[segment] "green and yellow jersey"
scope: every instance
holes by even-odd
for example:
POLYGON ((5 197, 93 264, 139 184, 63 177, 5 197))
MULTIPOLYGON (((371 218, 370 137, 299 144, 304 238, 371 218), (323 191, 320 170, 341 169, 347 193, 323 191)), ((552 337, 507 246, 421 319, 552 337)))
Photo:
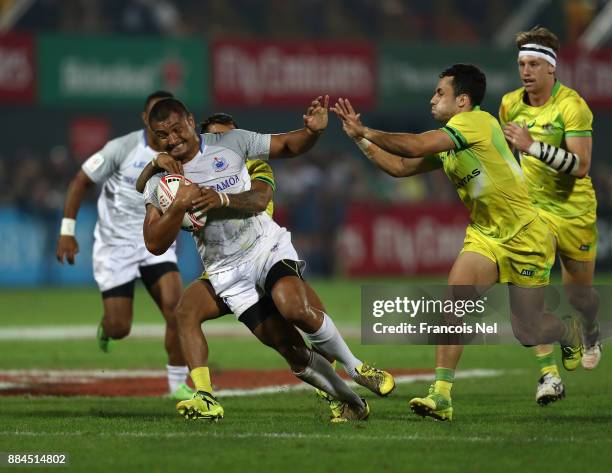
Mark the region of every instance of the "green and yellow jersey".
MULTIPOLYGON (((262 160, 248 160, 246 164, 248 172, 252 181, 256 180, 260 180, 270 185, 274 191, 276 190, 274 177, 272 169, 268 163, 262 160)), ((265 211, 273 218, 274 203, 271 199, 265 211)))
POLYGON ((439 153, 435 156, 442 160, 444 171, 456 187, 460 197, 470 212, 470 226, 483 235, 501 242, 509 241, 523 228, 537 217, 537 211, 531 204, 521 170, 506 142, 501 128, 496 118, 476 106, 472 111, 459 113, 451 118, 441 130, 447 133, 455 144, 455 150, 439 153))
MULTIPOLYGON (((502 99, 499 114, 500 121, 503 126, 511 122, 521 125, 526 124, 533 139, 547 144, 566 149, 565 137, 592 137, 592 113, 588 106, 578 93, 556 81, 550 98, 544 105, 536 107, 530 106, 524 102, 525 89, 521 88, 506 94, 502 99)), ((594 213, 596 206, 596 198, 590 177, 579 178, 558 172, 536 158, 525 153, 521 153, 521 165, 533 204, 538 208, 564 218, 581 216, 590 212, 594 213)))

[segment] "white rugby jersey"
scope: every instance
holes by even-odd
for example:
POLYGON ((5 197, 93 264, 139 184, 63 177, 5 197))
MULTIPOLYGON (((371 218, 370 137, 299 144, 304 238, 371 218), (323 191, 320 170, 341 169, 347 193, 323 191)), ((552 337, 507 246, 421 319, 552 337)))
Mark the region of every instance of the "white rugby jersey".
MULTIPOLYGON (((200 150, 194 158, 183 165, 185 176, 200 187, 211 187, 217 191, 232 194, 246 191, 251 188, 251 180, 245 163, 247 159, 267 159, 269 154, 271 135, 238 129, 219 134, 202 134, 200 150)), ((230 268, 241 259, 248 256, 250 251, 261 238, 279 228, 265 211, 255 215, 241 213, 231 209, 215 209, 208 217, 204 228, 192 234, 205 267, 210 274, 230 268)), ((162 175, 158 174, 149 180, 144 192, 145 203, 160 208, 156 193, 156 189, 162 175)))
POLYGON ((143 197, 135 188, 136 181, 144 167, 157 153, 147 145, 145 130, 139 130, 110 141, 99 151, 86 160, 81 167, 83 171, 93 182, 103 186, 97 202, 98 218, 94 233, 95 238, 106 244, 123 244, 130 243, 144 246, 143 232, 142 228, 146 211, 143 204, 143 197))

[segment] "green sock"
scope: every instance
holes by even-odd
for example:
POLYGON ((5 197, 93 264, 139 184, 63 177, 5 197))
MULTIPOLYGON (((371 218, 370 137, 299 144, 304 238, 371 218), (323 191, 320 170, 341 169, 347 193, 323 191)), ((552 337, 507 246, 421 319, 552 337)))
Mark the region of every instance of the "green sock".
POLYGON ((450 394, 454 380, 455 370, 450 368, 437 367, 435 370, 435 376, 434 391, 440 393, 446 397, 450 398, 450 394))
POLYGON ((554 376, 559 377, 559 373, 554 356, 552 349, 551 351, 545 354, 536 353, 536 356, 540 369, 542 375, 550 374, 554 376))

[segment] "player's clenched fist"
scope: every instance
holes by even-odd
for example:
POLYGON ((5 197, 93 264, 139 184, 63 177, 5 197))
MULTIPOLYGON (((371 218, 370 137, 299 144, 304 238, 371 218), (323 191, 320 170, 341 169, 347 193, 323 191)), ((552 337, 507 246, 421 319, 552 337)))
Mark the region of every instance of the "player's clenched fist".
POLYGON ((190 210, 193 206, 192 202, 200 196, 200 190, 198 186, 185 179, 180 180, 176 195, 171 205, 181 210, 190 210))
POLYGON ((229 195, 222 192, 218 192, 211 188, 201 189, 201 196, 193 201, 193 212, 200 211, 205 213, 213 209, 224 207, 228 207, 230 202, 229 195))

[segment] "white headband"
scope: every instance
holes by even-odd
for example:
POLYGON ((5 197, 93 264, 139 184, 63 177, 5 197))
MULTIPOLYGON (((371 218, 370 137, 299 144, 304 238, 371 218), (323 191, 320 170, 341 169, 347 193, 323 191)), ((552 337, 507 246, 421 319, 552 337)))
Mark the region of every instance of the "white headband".
POLYGON ((529 56, 535 56, 543 59, 550 63, 551 65, 556 66, 556 54, 553 49, 548 47, 532 43, 528 43, 530 44, 525 44, 519 48, 518 57, 529 56))

